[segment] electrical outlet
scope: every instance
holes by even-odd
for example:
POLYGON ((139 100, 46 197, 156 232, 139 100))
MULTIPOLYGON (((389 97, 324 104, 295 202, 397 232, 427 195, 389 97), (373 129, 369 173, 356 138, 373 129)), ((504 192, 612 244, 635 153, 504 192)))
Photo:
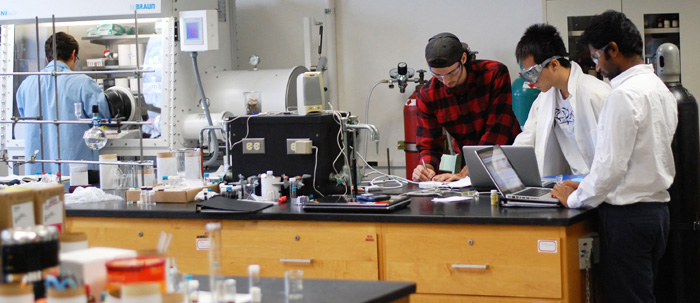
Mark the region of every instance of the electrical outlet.
POLYGON ((246 138, 242 140, 243 148, 242 153, 245 154, 265 154, 265 139, 263 138, 246 138))
POLYGON ((289 138, 286 140, 287 152, 288 155, 301 154, 312 154, 311 150, 312 142, 309 138, 289 138))
POLYGON ((599 262, 599 256, 598 233, 593 232, 579 239, 579 248, 578 252, 579 256, 579 265, 580 269, 587 269, 591 268, 592 264, 599 262))

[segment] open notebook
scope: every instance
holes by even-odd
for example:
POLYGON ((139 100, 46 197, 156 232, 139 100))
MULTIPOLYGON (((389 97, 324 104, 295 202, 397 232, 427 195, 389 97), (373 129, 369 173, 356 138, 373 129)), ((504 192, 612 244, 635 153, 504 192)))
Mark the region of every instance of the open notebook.
POLYGON ((497 145, 491 147, 475 151, 481 163, 503 197, 502 206, 537 206, 542 207, 557 206, 561 203, 555 198, 551 197, 551 189, 542 187, 531 187, 525 186, 518 175, 513 168, 511 163, 501 147, 497 145))

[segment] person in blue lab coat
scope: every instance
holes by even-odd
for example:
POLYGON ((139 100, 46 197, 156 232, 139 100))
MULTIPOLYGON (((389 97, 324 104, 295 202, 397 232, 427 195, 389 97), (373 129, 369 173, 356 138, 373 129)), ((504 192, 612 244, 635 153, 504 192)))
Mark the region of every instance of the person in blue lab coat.
MULTIPOLYGON (((59 75, 57 80, 58 98, 56 98, 54 77, 50 75, 30 76, 21 83, 16 95, 17 106, 19 113, 22 117, 34 117, 41 116, 43 120, 77 120, 74 109, 74 103, 80 103, 82 108, 81 118, 87 118, 92 117, 92 105, 98 105, 100 118, 110 117, 110 111, 104 93, 93 79, 83 74, 71 74, 69 75, 59 75), (42 109, 40 113, 39 102, 42 102, 42 109), (41 81, 40 92, 37 82, 41 81), (56 117, 56 107, 58 107, 58 117, 56 117)), ((53 72, 55 64, 58 72, 74 71, 79 64, 79 44, 73 36, 59 31, 56 35, 56 55, 53 54, 53 36, 49 37, 45 44, 45 50, 47 65, 41 72, 53 72)), ((60 124, 60 159, 65 160, 97 160, 99 155, 98 151, 89 149, 82 138, 84 132, 91 127, 87 124, 60 124)), ((41 146, 40 126, 36 124, 25 124, 25 158, 28 159, 38 150, 37 159, 58 160, 58 144, 56 126, 52 124, 43 124, 43 137, 44 149, 42 155, 41 146)), ((26 164, 25 174, 30 175, 42 172, 40 163, 26 164)), ((56 163, 45 163, 45 171, 55 174, 59 171, 56 163)), ((68 176, 70 173, 68 164, 62 164, 61 169, 62 176, 68 176)), ((90 165, 89 169, 97 169, 97 165, 90 165)))

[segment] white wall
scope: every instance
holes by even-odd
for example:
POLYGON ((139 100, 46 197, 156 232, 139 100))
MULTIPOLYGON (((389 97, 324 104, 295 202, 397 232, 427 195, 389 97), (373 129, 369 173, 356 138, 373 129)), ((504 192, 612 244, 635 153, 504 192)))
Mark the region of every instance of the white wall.
MULTIPOLYGON (((339 105, 341 109, 350 111, 364 121, 365 103, 370 89, 378 80, 389 78, 389 70, 402 60, 415 69, 428 69, 424 57, 424 49, 429 37, 437 33, 447 31, 452 32, 478 52, 477 58, 498 60, 506 64, 511 72, 511 78, 516 79, 518 66, 514 57, 514 48, 527 25, 544 21, 542 0, 442 0, 436 1, 412 0, 336 0, 339 105)), ((261 56, 261 69, 285 68, 304 64, 302 18, 308 16, 320 21, 324 20, 323 10, 326 4, 325 0, 236 0, 239 69, 250 69, 247 58, 253 53, 261 56)), ((405 94, 400 94, 398 88, 389 89, 385 83, 375 89, 371 99, 369 123, 376 125, 380 131, 381 139, 379 155, 375 153, 373 145, 370 145, 369 159, 379 161, 381 166, 386 160, 386 149, 390 148, 392 165, 404 165, 404 153, 396 148, 396 142, 403 139, 403 123, 402 112, 403 104, 413 90, 414 85, 410 84, 405 94)))

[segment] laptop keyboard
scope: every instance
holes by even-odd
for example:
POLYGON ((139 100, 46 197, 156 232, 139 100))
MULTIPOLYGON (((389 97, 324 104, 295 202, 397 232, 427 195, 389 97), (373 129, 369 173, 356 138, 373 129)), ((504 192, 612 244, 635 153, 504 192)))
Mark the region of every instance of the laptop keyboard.
POLYGON ((524 196, 538 197, 546 194, 551 192, 551 189, 545 188, 528 188, 524 190, 516 193, 515 195, 524 196))

